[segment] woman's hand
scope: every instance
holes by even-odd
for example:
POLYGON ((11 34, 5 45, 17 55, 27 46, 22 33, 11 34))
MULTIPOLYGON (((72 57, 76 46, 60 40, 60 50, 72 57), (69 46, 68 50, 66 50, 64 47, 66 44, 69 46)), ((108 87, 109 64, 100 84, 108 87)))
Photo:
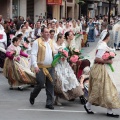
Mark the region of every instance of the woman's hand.
POLYGON ((20 61, 20 57, 14 57, 13 60, 19 62, 20 61))

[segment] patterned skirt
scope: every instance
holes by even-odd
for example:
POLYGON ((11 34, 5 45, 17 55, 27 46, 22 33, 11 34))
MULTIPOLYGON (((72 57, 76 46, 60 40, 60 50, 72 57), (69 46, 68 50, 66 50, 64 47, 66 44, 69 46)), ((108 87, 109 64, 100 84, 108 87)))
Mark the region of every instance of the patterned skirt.
POLYGON ((94 64, 91 70, 90 76, 89 87, 89 96, 88 101, 92 104, 98 106, 99 106, 111 109, 115 109, 120 108, 120 100, 118 92, 110 77, 110 76, 107 71, 105 65, 98 64, 94 64))
POLYGON ((81 96, 82 94, 83 96, 83 92, 80 86, 77 86, 77 87, 67 91, 68 92, 64 92, 62 89, 62 84, 61 80, 57 79, 55 79, 55 86, 54 87, 55 95, 63 99, 68 100, 74 99, 81 96))
POLYGON ((68 100, 74 99, 81 96, 82 94, 83 96, 83 92, 81 86, 80 86, 76 77, 73 70, 72 69, 67 61, 63 62, 62 62, 58 64, 57 65, 55 68, 55 85, 54 87, 55 95, 61 98, 68 100))
POLYGON ((4 65, 4 67, 3 71, 4 75, 8 80, 9 85, 12 87, 13 87, 25 84, 29 84, 33 85, 36 84, 36 78, 34 73, 32 72, 31 71, 28 67, 27 69, 24 65, 28 62, 25 62, 25 59, 21 58, 21 61, 25 63, 23 65, 19 63, 9 59, 10 58, 6 58, 4 65))

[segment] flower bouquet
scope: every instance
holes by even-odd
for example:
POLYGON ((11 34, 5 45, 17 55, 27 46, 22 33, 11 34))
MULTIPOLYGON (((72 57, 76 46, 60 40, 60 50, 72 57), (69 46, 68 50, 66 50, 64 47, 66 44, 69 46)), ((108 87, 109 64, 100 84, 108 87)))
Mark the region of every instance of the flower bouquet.
POLYGON ((55 67, 60 60, 64 61, 67 57, 68 59, 68 49, 66 48, 64 49, 60 49, 57 55, 55 55, 52 63, 52 66, 55 67))
POLYGON ((14 50, 15 51, 11 51, 10 54, 12 56, 16 56, 16 51, 14 50))
MULTIPOLYGON (((105 52, 103 56, 102 57, 103 60, 110 60, 114 58, 116 54, 113 52, 105 52)), ((113 72, 114 72, 114 68, 113 68, 112 64, 108 64, 112 71, 113 72)))
POLYGON ((28 43, 26 42, 24 42, 21 47, 21 50, 24 51, 27 49, 28 49, 28 43))
POLYGON ((72 49, 68 47, 69 53, 68 62, 72 63, 76 63, 78 60, 84 58, 81 56, 81 52, 77 49, 74 48, 72 49))

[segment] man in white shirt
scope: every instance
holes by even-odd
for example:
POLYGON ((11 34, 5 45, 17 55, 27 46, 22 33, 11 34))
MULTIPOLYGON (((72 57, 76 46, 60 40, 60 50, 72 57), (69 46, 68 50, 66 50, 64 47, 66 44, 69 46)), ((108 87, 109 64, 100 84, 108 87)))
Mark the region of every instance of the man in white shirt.
POLYGON ((53 48, 51 39, 49 39, 49 31, 46 27, 42 27, 44 28, 41 28, 41 36, 43 37, 36 39, 38 40, 34 41, 31 52, 31 60, 32 64, 34 67, 35 72, 36 74, 36 78, 37 84, 32 92, 31 91, 30 98, 30 102, 33 106, 36 97, 37 97, 39 93, 44 86, 45 83, 46 85, 46 93, 47 97, 46 104, 46 108, 53 109, 54 109, 53 105, 54 99, 54 88, 53 84, 54 76, 54 70, 51 66, 51 64, 53 60, 53 48))

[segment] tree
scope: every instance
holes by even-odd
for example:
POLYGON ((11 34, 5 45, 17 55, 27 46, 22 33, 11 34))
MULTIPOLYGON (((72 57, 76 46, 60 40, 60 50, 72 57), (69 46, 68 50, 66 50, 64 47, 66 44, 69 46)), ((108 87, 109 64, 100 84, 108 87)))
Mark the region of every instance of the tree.
POLYGON ((79 4, 79 20, 81 16, 81 5, 85 4, 85 1, 83 0, 76 0, 76 3, 79 4))

